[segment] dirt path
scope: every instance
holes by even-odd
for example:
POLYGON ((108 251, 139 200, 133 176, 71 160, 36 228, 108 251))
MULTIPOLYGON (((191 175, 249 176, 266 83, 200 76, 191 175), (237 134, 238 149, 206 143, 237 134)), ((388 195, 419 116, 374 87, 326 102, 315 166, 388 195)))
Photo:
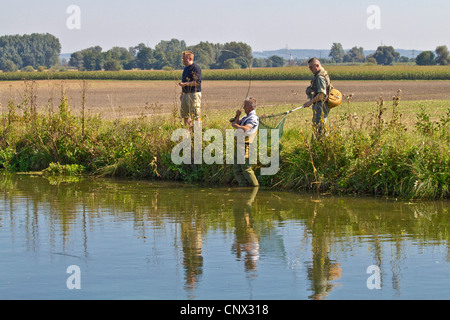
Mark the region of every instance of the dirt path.
MULTIPOLYGON (((133 116, 149 113, 159 112, 166 113, 178 108, 180 90, 175 81, 88 81, 90 87, 87 92, 86 103, 88 110, 93 113, 102 113, 104 117, 133 116)), ((302 104, 305 100, 305 89, 310 83, 306 81, 255 81, 251 83, 249 92, 249 82, 241 81, 204 81, 203 86, 203 105, 209 109, 237 108, 248 93, 258 99, 258 105, 302 104)), ((336 81, 332 83, 345 95, 353 94, 352 101, 375 101, 382 95, 385 100, 389 100, 396 94, 398 89, 402 89, 402 100, 450 100, 450 81, 336 81)), ((73 109, 79 110, 81 105, 81 81, 40 81, 36 82, 37 107, 52 105, 56 109, 59 103, 61 95, 61 88, 65 89, 70 104, 73 109)), ((18 105, 23 99, 26 85, 22 82, 0 82, 0 100, 2 112, 6 109, 11 96, 18 105)))

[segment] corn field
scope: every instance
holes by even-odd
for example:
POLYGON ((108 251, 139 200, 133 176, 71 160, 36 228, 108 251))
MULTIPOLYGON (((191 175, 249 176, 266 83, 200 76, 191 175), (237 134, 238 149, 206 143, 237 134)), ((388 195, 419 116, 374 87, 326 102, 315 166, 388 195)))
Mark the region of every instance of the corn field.
MULTIPOLYGON (((450 66, 427 66, 405 65, 388 66, 366 65, 356 65, 352 66, 325 66, 330 75, 333 80, 450 80, 450 66)), ((174 80, 181 79, 182 70, 167 71, 154 70, 150 71, 75 71, 53 72, 22 72, 0 73, 0 81, 39 80, 127 80, 174 80)), ((220 70, 203 70, 203 80, 291 80, 311 80, 311 73, 307 67, 284 67, 282 68, 263 68, 220 70)))

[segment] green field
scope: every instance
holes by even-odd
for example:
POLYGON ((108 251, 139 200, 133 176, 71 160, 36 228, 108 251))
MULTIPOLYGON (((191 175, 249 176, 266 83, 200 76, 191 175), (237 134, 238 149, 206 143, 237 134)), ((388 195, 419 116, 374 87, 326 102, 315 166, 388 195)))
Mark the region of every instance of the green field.
MULTIPOLYGON (((366 65, 344 66, 331 66, 325 66, 333 80, 450 80, 450 66, 427 66, 405 65, 386 66, 366 65)), ((86 72, 76 71, 54 72, 22 72, 0 73, 0 81, 37 80, 44 80, 48 79, 53 80, 65 79, 72 80, 82 79, 91 80, 172 80, 181 78, 181 70, 169 71, 161 71, 94 71, 86 72)), ((203 80, 311 80, 311 74, 307 67, 284 67, 282 68, 259 68, 227 70, 203 70, 203 80)))

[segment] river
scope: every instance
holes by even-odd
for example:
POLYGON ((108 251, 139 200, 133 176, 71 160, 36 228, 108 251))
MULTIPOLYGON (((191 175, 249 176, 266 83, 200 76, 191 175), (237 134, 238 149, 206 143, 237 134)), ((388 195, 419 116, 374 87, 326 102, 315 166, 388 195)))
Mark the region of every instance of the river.
POLYGON ((224 300, 303 300, 326 299, 330 300, 353 299, 375 300, 408 299, 450 299, 450 256, 449 245, 450 205, 449 201, 417 202, 396 199, 345 197, 277 191, 260 188, 236 188, 190 185, 180 183, 67 177, 45 177, 38 175, 0 174, 0 299, 69 299, 224 300))

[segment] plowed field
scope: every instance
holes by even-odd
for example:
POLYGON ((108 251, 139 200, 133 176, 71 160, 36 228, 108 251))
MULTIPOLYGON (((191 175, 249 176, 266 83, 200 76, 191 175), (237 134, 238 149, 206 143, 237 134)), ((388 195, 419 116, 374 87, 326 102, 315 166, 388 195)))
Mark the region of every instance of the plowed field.
MULTIPOLYGON (((88 81, 89 87, 86 96, 86 108, 92 114, 101 113, 104 118, 129 117, 150 114, 168 113, 178 109, 179 103, 180 89, 175 81, 88 81)), ((306 98, 304 93, 309 81, 254 81, 250 83, 246 81, 204 81, 202 104, 205 109, 210 110, 231 108, 235 109, 248 94, 257 98, 259 106, 302 104, 306 98)), ((450 100, 450 81, 334 81, 334 85, 337 89, 341 90, 345 97, 352 94, 352 102, 365 101, 376 101, 381 95, 387 102, 396 94, 398 89, 402 89, 402 100, 450 100)), ((81 81, 66 81, 52 80, 50 81, 37 81, 35 93, 38 108, 52 106, 56 110, 60 100, 62 87, 64 88, 71 107, 74 111, 80 110, 81 104, 81 81)), ((25 86, 24 82, 0 82, 0 95, 1 111, 5 111, 11 97, 17 106, 24 100, 25 86)))

